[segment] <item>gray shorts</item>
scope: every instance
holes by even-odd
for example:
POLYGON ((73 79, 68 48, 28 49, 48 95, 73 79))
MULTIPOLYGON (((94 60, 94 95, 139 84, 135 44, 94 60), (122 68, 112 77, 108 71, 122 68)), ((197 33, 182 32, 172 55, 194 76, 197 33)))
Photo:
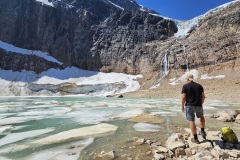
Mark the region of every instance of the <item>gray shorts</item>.
POLYGON ((188 121, 195 121, 195 113, 198 119, 199 118, 203 117, 203 107, 201 106, 185 106, 186 118, 188 121))

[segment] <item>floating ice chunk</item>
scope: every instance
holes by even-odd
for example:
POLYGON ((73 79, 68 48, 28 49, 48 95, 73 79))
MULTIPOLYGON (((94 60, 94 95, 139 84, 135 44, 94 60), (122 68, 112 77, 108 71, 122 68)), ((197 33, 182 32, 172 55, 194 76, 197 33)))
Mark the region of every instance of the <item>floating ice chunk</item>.
POLYGON ((18 130, 28 127, 30 125, 24 125, 22 126, 14 126, 13 130, 15 131, 18 130))
POLYGON ((141 108, 152 108, 152 105, 144 103, 135 103, 131 102, 130 104, 126 104, 126 106, 133 107, 134 108, 138 108, 136 107, 141 108))
POLYGON ((91 137, 100 135, 116 131, 118 127, 116 126, 104 123, 100 124, 92 126, 80 128, 62 132, 59 133, 42 139, 33 142, 31 143, 38 144, 51 144, 55 143, 64 142, 70 140, 74 140, 82 138, 91 137))
POLYGON ((40 152, 39 153, 35 153, 30 156, 25 158, 25 159, 34 160, 48 160, 52 159, 59 160, 77 160, 79 157, 82 150, 94 141, 94 138, 90 138, 83 140, 66 144, 53 148, 48 149, 40 152))
POLYGON ((52 128, 48 128, 46 129, 36 130, 23 132, 17 133, 12 133, 8 135, 1 139, 0 140, 0 146, 1 146, 12 143, 23 140, 29 138, 35 137, 41 135, 51 132, 55 129, 52 128))
POLYGON ((46 116, 55 115, 63 114, 67 113, 71 111, 71 108, 63 108, 59 109, 61 108, 56 108, 56 110, 52 110, 38 111, 31 111, 20 113, 19 112, 18 116, 40 116, 38 115, 42 116, 46 116))
POLYGON ((160 130, 161 126, 147 123, 145 123, 139 122, 141 123, 137 123, 133 126, 136 131, 143 132, 158 132, 160 130))
POLYGON ((54 106, 52 105, 36 105, 32 106, 28 106, 23 108, 30 109, 37 109, 46 108, 50 108, 54 106))
POLYGON ((20 145, 14 144, 7 147, 2 148, 4 149, 0 149, 0 154, 14 153, 15 152, 21 151, 30 147, 26 145, 20 145))
POLYGON ((125 119, 135 117, 140 115, 144 113, 145 112, 141 109, 132 109, 134 110, 127 111, 113 117, 111 118, 120 118, 125 119))
POLYGON ((43 116, 30 116, 28 117, 12 117, 1 119, 0 124, 1 125, 16 124, 25 122, 33 120, 40 120, 44 118, 43 116))
POLYGON ((1 115, 0 113, 0 117, 6 117, 16 115, 16 113, 2 113, 1 115))
POLYGON ((106 111, 105 112, 101 111, 101 112, 88 111, 84 110, 84 111, 71 112, 71 113, 66 114, 65 118, 72 118, 73 121, 78 122, 82 124, 97 124, 103 121, 106 121, 107 120, 106 117, 112 115, 106 111))
POLYGON ((5 134, 3 133, 8 132, 12 130, 13 128, 13 126, 1 126, 0 129, 0 135, 5 134))

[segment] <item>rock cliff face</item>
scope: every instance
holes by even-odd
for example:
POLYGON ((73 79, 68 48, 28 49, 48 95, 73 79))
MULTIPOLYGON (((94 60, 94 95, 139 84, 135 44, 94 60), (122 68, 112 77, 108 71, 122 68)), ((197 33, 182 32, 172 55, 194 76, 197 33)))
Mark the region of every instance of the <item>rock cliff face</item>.
POLYGON ((172 21, 161 18, 139 10, 141 7, 134 1, 125 0, 124 2, 114 0, 110 1, 106 0, 67 0, 57 1, 53 0, 48 2, 50 5, 43 4, 34 0, 17 0, 11 1, 5 0, 1 0, 0 5, 0 40, 14 45, 23 48, 34 50, 40 50, 48 53, 66 65, 71 65, 90 70, 112 71, 125 72, 133 72, 128 69, 128 64, 122 63, 124 59, 128 58, 131 51, 136 45, 155 40, 161 40, 166 39, 174 34, 178 30, 172 21), (121 7, 127 7, 124 11, 121 7))
POLYGON ((143 64, 145 71, 159 71, 160 69, 160 74, 163 75, 165 71, 170 69, 175 71, 191 69, 195 69, 199 67, 214 65, 215 66, 221 66, 221 64, 228 61, 232 61, 233 64, 229 67, 234 67, 235 63, 238 58, 240 54, 240 12, 239 10, 240 6, 240 2, 236 0, 236 2, 221 10, 207 14, 202 20, 199 25, 199 26, 192 30, 187 36, 183 38, 179 38, 171 37, 166 40, 162 41, 154 41, 143 45, 139 45, 134 49, 133 54, 139 55, 144 54, 146 58, 145 61, 141 58, 137 58, 138 63, 143 64))
MULTIPOLYGON (((107 72, 121 72, 135 74, 141 73, 142 74, 156 71, 163 75, 168 69, 177 70, 183 70, 196 68, 201 66, 218 65, 224 62, 237 59, 240 53, 240 32, 239 28, 240 20, 240 2, 238 1, 221 10, 207 14, 196 28, 192 29, 188 36, 180 39, 172 36, 178 31, 173 21, 157 16, 152 15, 153 11, 145 10, 133 0, 63 0, 59 1, 53 0, 49 0, 49 5, 43 4, 34 0, 0 0, 0 40, 14 45, 20 47, 33 50, 40 50, 48 53, 66 65, 71 65, 90 70, 97 70, 107 72)), ((5 68, 21 70, 22 69, 33 69, 38 72, 52 67, 61 67, 54 64, 49 65, 42 61, 44 69, 39 69, 36 67, 24 67, 14 68, 6 63, 0 63, 0 68, 5 68)), ((18 67, 20 62, 25 64, 30 63, 28 58, 20 58, 22 61, 14 61, 18 67)), ((10 56, 7 54, 3 55, 3 51, 1 51, 2 56, 10 56)), ((2 58, 3 62, 7 59, 2 58)), ((39 60, 36 64, 40 64, 39 60)))
POLYGON ((29 70, 37 72, 35 73, 40 73, 47 70, 51 68, 57 68, 61 69, 65 68, 57 63, 55 63, 50 61, 46 61, 46 60, 37 56, 29 55, 22 55, 17 53, 11 52, 6 52, 5 50, 1 49, 0 50, 0 63, 1 69, 8 70, 18 71, 25 70, 29 70))

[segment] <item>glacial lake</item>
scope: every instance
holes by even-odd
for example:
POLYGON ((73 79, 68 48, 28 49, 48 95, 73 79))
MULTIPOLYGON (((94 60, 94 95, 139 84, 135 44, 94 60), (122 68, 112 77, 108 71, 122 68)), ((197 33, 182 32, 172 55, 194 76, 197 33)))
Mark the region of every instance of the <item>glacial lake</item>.
MULTIPOLYGON (((46 160, 50 159, 65 160, 92 159, 95 153, 104 150, 114 150, 119 156, 124 154, 129 155, 141 156, 140 152, 124 149, 126 142, 131 140, 135 137, 142 138, 149 138, 158 140, 164 143, 164 141, 179 126, 184 127, 188 127, 188 123, 186 122, 184 113, 180 111, 180 99, 165 99, 161 98, 157 99, 129 98, 75 97, 0 97, 0 160, 46 160), (163 119, 164 123, 152 125, 145 123, 133 123, 128 121, 128 119, 144 113, 151 114, 163 119), (61 141, 61 137, 57 139, 51 139, 55 143, 36 143, 44 139, 62 132, 68 134, 68 131, 84 128, 78 132, 83 132, 84 137, 72 137, 61 141), (96 133, 102 128, 92 130, 85 133, 85 128, 103 125, 110 130, 105 133, 96 133), (114 131, 110 131, 113 125, 119 127, 114 131)), ((239 108, 239 103, 228 103, 216 100, 207 100, 204 105, 205 114, 210 114, 219 110, 224 110, 228 111, 231 109, 239 108)), ((208 120, 206 124, 212 129, 219 130, 225 124, 220 122, 217 124, 208 120)), ((230 123, 231 127, 239 129, 230 123)))

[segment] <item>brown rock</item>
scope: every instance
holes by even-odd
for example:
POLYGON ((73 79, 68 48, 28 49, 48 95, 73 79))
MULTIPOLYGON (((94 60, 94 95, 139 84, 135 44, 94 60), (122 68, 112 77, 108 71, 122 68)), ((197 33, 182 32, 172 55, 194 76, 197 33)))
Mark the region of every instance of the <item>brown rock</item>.
POLYGON ((175 157, 178 157, 186 155, 184 148, 177 148, 175 151, 175 157))
POLYGON ((153 115, 146 114, 142 114, 142 115, 135 117, 132 118, 128 121, 132 122, 136 122, 135 123, 139 122, 150 123, 158 124, 160 123, 164 123, 164 119, 161 118, 153 115))

